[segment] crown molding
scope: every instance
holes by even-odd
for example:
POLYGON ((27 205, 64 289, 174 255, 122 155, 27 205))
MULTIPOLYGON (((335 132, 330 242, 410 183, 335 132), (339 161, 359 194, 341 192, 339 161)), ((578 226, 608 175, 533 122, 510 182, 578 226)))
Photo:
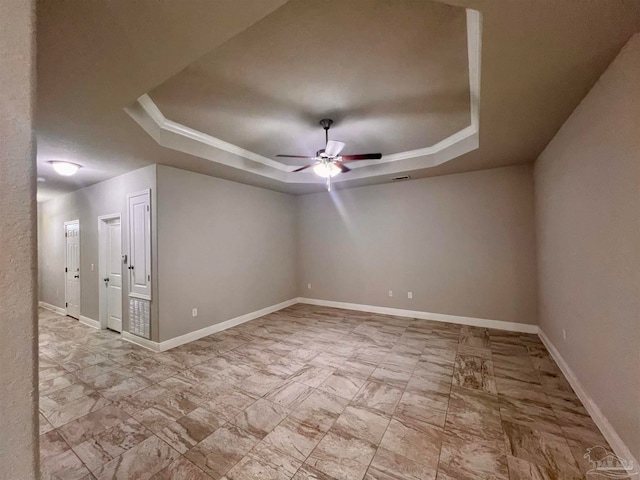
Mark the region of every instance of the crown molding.
MULTIPOLYGON (((325 181, 310 172, 292 173, 296 166, 288 166, 266 157, 182 124, 166 118, 148 94, 143 94, 132 106, 125 108, 126 113, 137 123, 161 146, 286 183, 321 183, 325 181), (249 161, 238 162, 238 157, 249 161)), ((466 8, 467 24, 467 40, 470 100, 470 125, 429 147, 386 155, 379 160, 360 161, 350 166, 352 170, 348 176, 339 175, 331 181, 335 183, 351 180, 389 175, 437 166, 478 148, 479 144, 480 80, 481 65, 482 19, 480 12, 466 8), (375 170, 366 167, 376 166, 375 170)))

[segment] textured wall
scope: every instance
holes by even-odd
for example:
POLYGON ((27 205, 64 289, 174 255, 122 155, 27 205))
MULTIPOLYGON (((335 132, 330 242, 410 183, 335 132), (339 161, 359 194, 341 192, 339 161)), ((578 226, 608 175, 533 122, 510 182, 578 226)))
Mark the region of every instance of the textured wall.
POLYGON ((296 296, 296 239, 295 204, 292 196, 159 165, 158 170, 158 230, 160 290, 160 342, 288 300, 296 296), (191 317, 192 308, 198 308, 198 317, 191 317))
POLYGON ((636 35, 628 43, 560 130, 535 163, 536 213, 538 244, 540 307, 540 326, 560 352, 589 394, 627 445, 636 459, 640 459, 640 267, 640 35, 636 35), (563 341, 562 328, 567 330, 567 340, 563 341))
MULTIPOLYGON (((99 321, 99 289, 104 285, 99 275, 98 216, 121 213, 122 223, 123 252, 127 253, 128 243, 127 194, 147 189, 152 189, 152 289, 152 336, 157 338, 157 283, 157 266, 155 222, 156 212, 156 166, 152 165, 41 203, 38 207, 39 269, 40 282, 39 300, 63 308, 65 304, 65 249, 64 222, 78 219, 80 223, 80 243, 81 315, 99 321)), ((128 275, 123 275, 123 330, 128 329, 128 306, 127 285, 128 275)))
POLYGON ((537 322, 537 300, 532 167, 522 166, 491 170, 308 195, 298 197, 298 233, 299 295, 312 298, 532 324, 537 322), (409 291, 413 292, 413 299, 406 298, 409 291), (391 299, 388 295, 389 289, 395 293, 391 299))
POLYGON ((37 393, 36 251, 35 162, 35 151, 32 132, 34 89, 33 4, 27 0, 0 0, 0 123, 0 365, 0 478, 26 480, 38 477, 38 435, 37 393))

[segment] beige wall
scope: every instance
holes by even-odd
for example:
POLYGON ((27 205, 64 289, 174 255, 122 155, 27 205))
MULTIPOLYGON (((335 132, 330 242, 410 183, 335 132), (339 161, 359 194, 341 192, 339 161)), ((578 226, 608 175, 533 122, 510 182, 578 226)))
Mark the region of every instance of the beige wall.
POLYGON ((640 35, 635 35, 574 112, 535 163, 536 209, 538 245, 540 305, 540 326, 560 352, 589 394, 627 445, 636 459, 640 459, 640 105, 640 35), (563 341, 562 328, 567 330, 567 340, 563 341))
POLYGON ((296 297, 295 261, 296 247, 295 203, 289 195, 158 165, 158 215, 160 327, 160 342, 288 300, 296 297), (198 317, 191 317, 192 308, 198 308, 198 317))
POLYGON ((34 95, 34 3, 26 0, 0 0, 0 247, 0 366, 0 478, 26 480, 38 478, 37 352, 36 289, 36 218, 35 195, 35 150, 32 132, 34 95))
MULTIPOLYGON (((152 303, 151 322, 152 338, 157 339, 158 332, 157 323, 157 273, 157 265, 155 220, 156 214, 156 166, 152 165, 38 204, 39 269, 39 300, 63 308, 65 304, 65 249, 64 222, 78 219, 80 223, 80 243, 81 315, 99 321, 99 290, 103 285, 99 275, 98 216, 121 213, 122 222, 123 252, 127 251, 128 226, 127 215, 127 194, 146 189, 152 189, 152 303), (94 270, 90 271, 93 263, 94 270)), ((127 275, 123 275, 123 330, 128 330, 128 314, 127 275)))
POLYGON ((298 231, 299 295, 304 297, 531 324, 536 324, 536 273, 532 170, 531 166, 519 166, 315 194, 298 197, 298 231), (409 291, 413 292, 413 299, 406 298, 409 291), (388 295, 389 289, 395 293, 391 299, 388 295))

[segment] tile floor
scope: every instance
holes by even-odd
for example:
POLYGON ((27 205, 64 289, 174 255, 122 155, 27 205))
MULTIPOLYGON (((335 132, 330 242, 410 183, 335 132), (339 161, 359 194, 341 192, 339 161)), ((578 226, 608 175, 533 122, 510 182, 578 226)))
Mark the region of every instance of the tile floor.
POLYGON ((153 353, 121 340, 116 333, 91 329, 70 318, 40 311, 40 442, 43 479, 95 479, 353 480, 584 479, 589 466, 583 458, 587 446, 608 445, 537 336, 304 305, 297 305, 163 353, 153 353))

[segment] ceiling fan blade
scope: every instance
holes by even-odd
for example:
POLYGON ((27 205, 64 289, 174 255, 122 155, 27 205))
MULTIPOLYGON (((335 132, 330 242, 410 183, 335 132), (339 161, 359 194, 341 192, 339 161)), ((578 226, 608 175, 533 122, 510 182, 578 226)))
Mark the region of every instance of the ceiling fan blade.
POLYGON ((370 153, 368 154, 346 155, 341 156, 343 162, 344 161, 367 160, 377 159, 381 159, 383 154, 379 153, 370 153))
POLYGON ((304 166, 300 168, 294 170, 291 172, 299 172, 311 167, 315 166, 315 164, 310 164, 305 166, 304 166))
POLYGON ((298 158, 309 159, 311 160, 315 158, 315 157, 304 156, 294 155, 289 155, 279 154, 275 156, 277 157, 288 158, 298 158))
POLYGON ((347 167, 340 161, 334 161, 333 163, 340 169, 342 173, 346 173, 350 171, 351 171, 351 169, 347 167))
POLYGON ((330 157, 334 157, 338 156, 345 146, 344 142, 335 141, 330 139, 327 143, 325 150, 325 154, 330 157))

